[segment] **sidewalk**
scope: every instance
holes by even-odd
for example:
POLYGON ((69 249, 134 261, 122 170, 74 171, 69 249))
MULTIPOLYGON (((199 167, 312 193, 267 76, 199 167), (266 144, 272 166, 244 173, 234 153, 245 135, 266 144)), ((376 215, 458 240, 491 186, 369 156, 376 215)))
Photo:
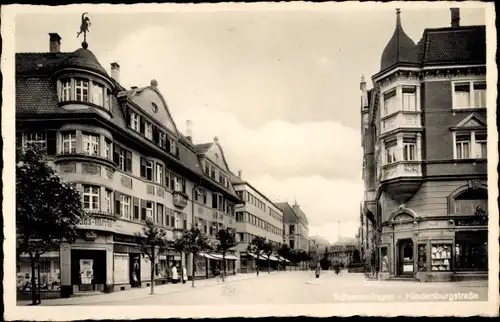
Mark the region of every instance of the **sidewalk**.
MULTIPOLYGON (((96 303, 100 303, 121 301, 130 300, 174 293, 186 292, 192 290, 219 285, 222 283, 217 281, 216 278, 208 278, 210 279, 195 280, 195 288, 192 288, 191 281, 187 281, 186 284, 171 284, 159 285, 154 287, 154 295, 150 295, 150 287, 140 288, 134 288, 129 290, 105 294, 99 295, 82 296, 67 298, 49 299, 43 300, 40 305, 45 306, 83 305, 96 303)), ((238 274, 227 278, 226 283, 232 283, 250 279, 257 277, 255 273, 250 273, 246 274, 238 274)), ((17 306, 26 306, 31 304, 31 301, 17 301, 17 306)), ((264 278, 268 276, 276 275, 276 271, 269 274, 261 272, 259 278, 264 278)))

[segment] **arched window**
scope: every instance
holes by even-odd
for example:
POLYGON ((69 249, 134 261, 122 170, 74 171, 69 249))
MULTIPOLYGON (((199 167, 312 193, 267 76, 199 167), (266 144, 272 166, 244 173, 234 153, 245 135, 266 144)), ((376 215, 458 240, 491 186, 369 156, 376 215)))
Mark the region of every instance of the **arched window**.
POLYGON ((481 188, 475 189, 470 188, 460 193, 453 198, 453 202, 451 210, 456 214, 473 215, 475 212, 478 206, 482 206, 483 209, 488 210, 488 194, 487 190, 481 188))

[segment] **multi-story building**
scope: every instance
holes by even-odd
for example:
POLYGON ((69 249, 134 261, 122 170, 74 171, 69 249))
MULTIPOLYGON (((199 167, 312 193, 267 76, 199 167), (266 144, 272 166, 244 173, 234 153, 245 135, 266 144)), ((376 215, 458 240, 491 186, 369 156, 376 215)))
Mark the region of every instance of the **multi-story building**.
MULTIPOLYGON (((110 76, 84 42, 75 52, 60 52, 61 37, 53 32, 50 36, 50 52, 16 54, 16 138, 19 145, 37 143, 45 147, 52 166, 64 180, 75 183, 82 193, 84 209, 90 214, 90 219, 81 224, 81 237, 73 244, 61 244, 60 251, 48 253, 42 260, 41 267, 47 283, 64 297, 78 292, 91 290, 110 292, 148 285, 151 281, 148 258, 141 255, 140 247, 135 242, 134 233, 141 231, 145 220, 149 218, 165 228, 170 240, 196 222, 209 234, 209 222, 234 228, 234 205, 241 202, 228 179, 227 170, 219 164, 214 151, 222 155, 219 144, 214 143, 213 148, 201 151, 186 137, 180 133, 170 114, 169 108, 154 79, 149 86, 127 90, 121 86, 119 79, 120 65, 112 63, 110 76), (81 264, 93 271, 93 278, 88 285, 80 278, 81 264), (221 174, 204 171, 209 163, 218 166, 221 174)), ((192 277, 191 261, 172 250, 158 256, 156 274, 158 282, 165 282, 167 266, 187 263, 188 275, 192 277)), ((21 278, 30 274, 28 263, 21 257, 16 268, 21 278)))
POLYGON ((365 82, 361 83, 364 163, 365 197, 363 211, 373 226, 379 261, 380 277, 407 276, 416 278, 422 281, 449 280, 466 276, 487 276, 488 265, 487 194, 486 55, 485 26, 460 26, 459 9, 453 8, 451 12, 451 27, 426 29, 417 45, 404 32, 401 21, 401 12, 397 10, 396 27, 393 35, 382 53, 380 71, 372 77, 374 89, 367 91, 365 82))
MULTIPOLYGON (((231 180, 235 190, 239 197, 246 202, 243 206, 242 204, 236 206, 236 230, 239 242, 236 248, 241 254, 239 265, 241 272, 250 272, 255 270, 256 266, 254 254, 246 252, 248 246, 255 237, 264 237, 278 248, 283 241, 283 212, 267 197, 248 182, 242 179, 242 171, 238 171, 238 176, 232 175, 231 180)), ((276 256, 270 256, 273 266, 276 266, 278 259, 276 256)))
POLYGON ((310 248, 310 242, 308 238, 309 232, 309 227, 307 218, 305 214, 301 209, 297 203, 292 206, 286 202, 275 203, 281 210, 283 213, 283 221, 284 243, 288 244, 292 249, 297 249, 309 252, 310 248))
POLYGON ((357 240, 348 238, 342 238, 329 247, 329 251, 327 255, 327 259, 334 265, 339 265, 346 268, 352 263, 355 256, 355 254, 358 250, 357 240))

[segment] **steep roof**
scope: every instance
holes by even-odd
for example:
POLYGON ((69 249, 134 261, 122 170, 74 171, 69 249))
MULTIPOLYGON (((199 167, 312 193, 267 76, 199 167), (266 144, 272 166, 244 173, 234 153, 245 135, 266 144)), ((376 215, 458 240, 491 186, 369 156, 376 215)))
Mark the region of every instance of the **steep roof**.
POLYGON ((280 208, 283 213, 283 219, 284 223, 294 223, 299 221, 299 217, 288 203, 289 202, 276 202, 275 205, 279 208, 280 208))
POLYGON ((81 68, 86 70, 90 70, 100 74, 106 77, 109 77, 105 69, 101 66, 96 57, 93 53, 85 47, 78 49, 72 53, 69 53, 65 59, 61 61, 59 68, 81 68))
POLYGON ((387 44, 381 56, 381 65, 380 70, 383 71, 400 64, 417 64, 418 62, 416 45, 413 41, 404 31, 401 24, 400 10, 397 9, 396 27, 394 31, 393 35, 387 44))
POLYGON ((307 216, 306 215, 303 211, 298 204, 294 204, 293 207, 293 209, 300 219, 301 222, 308 224, 307 216))
POLYGON ((451 63, 456 64, 486 64, 486 33, 485 26, 463 26, 459 27, 425 29, 422 37, 418 44, 418 48, 419 60, 422 65, 449 64, 451 63))

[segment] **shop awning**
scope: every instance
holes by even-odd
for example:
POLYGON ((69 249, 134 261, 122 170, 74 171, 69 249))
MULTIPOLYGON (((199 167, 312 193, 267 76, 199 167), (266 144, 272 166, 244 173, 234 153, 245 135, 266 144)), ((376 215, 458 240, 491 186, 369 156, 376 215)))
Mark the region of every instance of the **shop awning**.
POLYGON ((218 259, 218 258, 211 255, 211 254, 201 252, 197 254, 199 255, 197 256, 201 256, 209 259, 218 259))
MULTIPOLYGON (((58 251, 49 251, 40 255, 40 258, 56 258, 60 256, 60 252, 58 251)), ((19 257, 24 258, 29 258, 29 254, 25 253, 23 253, 19 255, 21 256, 19 257)))
POLYGON ((273 255, 270 255, 269 257, 271 261, 279 261, 281 260, 277 257, 273 255))

